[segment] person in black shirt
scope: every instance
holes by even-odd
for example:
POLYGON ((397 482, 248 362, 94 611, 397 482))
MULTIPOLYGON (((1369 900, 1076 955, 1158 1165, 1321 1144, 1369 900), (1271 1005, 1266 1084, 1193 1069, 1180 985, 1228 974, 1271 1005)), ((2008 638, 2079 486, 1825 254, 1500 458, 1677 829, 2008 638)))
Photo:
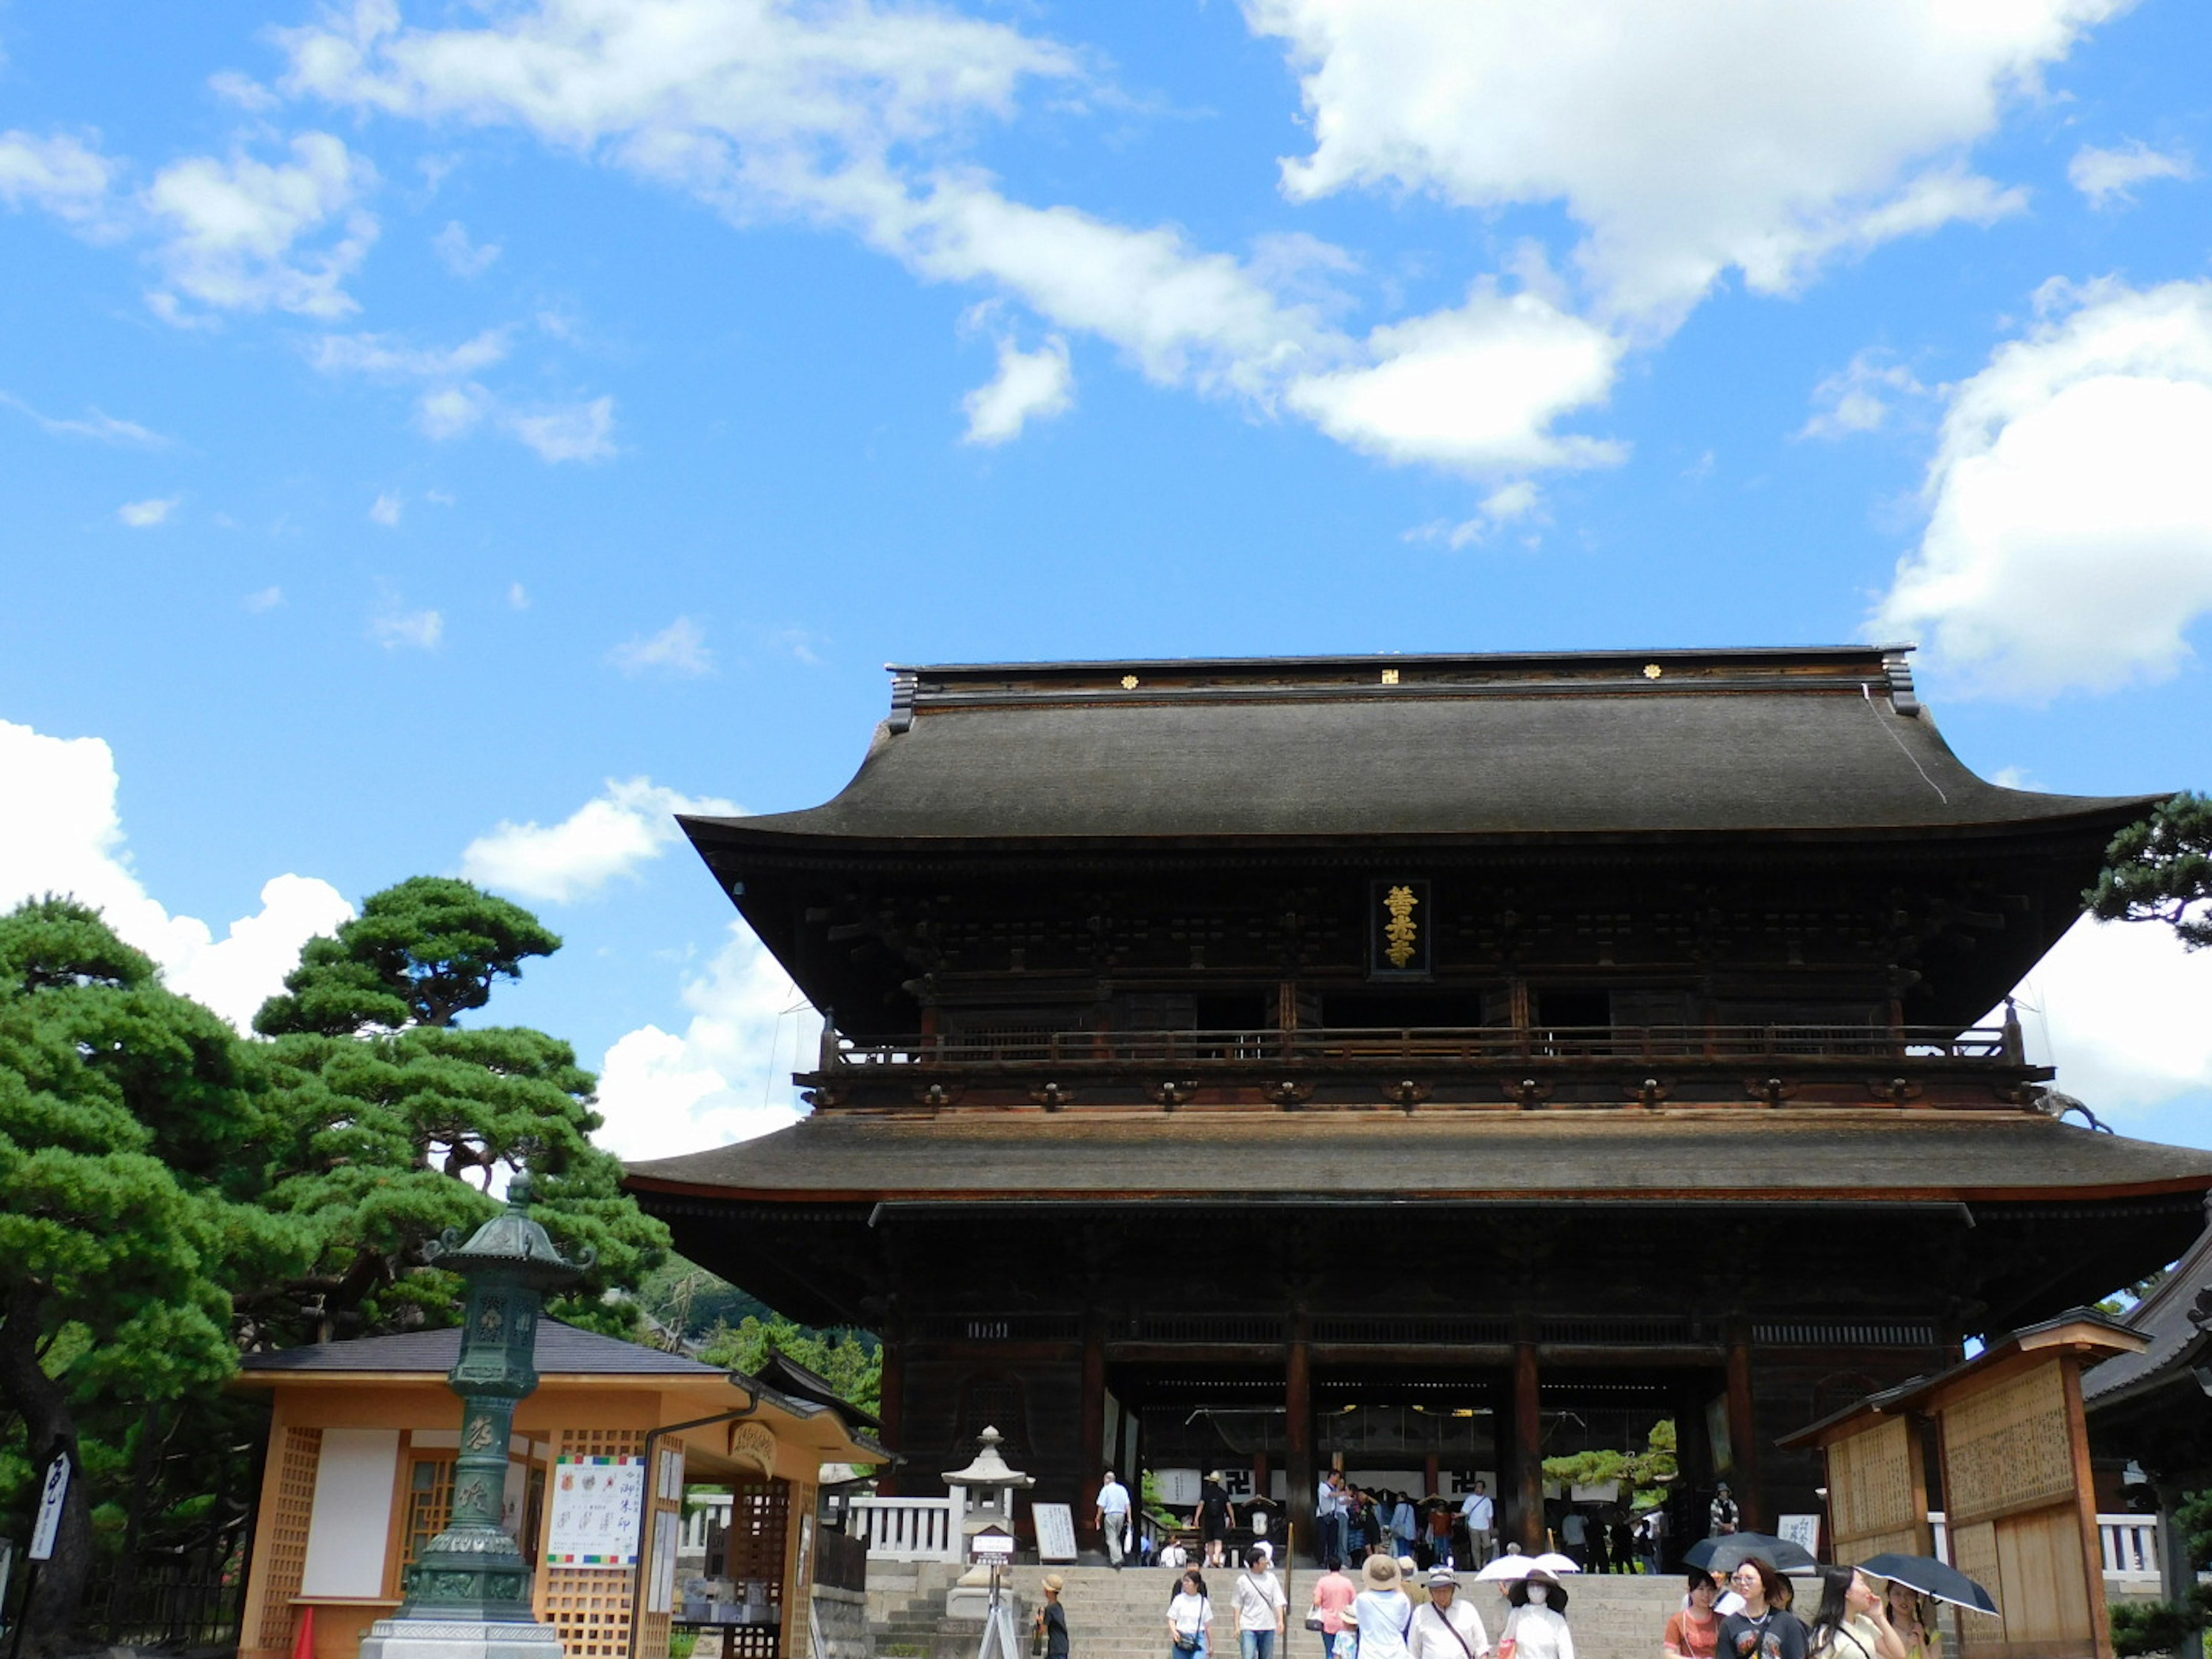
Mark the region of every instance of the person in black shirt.
POLYGON ((1761 1556, 1747 1557, 1732 1575, 1731 1586, 1745 1602, 1743 1609, 1723 1619, 1717 1644, 1717 1659, 1808 1659, 1807 1626, 1788 1607, 1789 1591, 1773 1566, 1761 1556))
POLYGON ((1068 1659, 1070 1650, 1069 1632, 1065 1609, 1059 1599, 1065 1583, 1059 1574, 1049 1574, 1042 1582, 1044 1601, 1036 1615, 1037 1627, 1044 1638, 1043 1659, 1068 1659))

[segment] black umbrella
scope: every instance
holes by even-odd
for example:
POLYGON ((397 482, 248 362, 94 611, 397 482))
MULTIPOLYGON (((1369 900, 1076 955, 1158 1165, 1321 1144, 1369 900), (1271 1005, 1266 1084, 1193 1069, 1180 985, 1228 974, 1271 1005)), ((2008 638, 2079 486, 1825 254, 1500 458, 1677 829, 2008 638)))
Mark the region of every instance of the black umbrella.
POLYGON ((1819 1565, 1812 1555, 1794 1541, 1767 1534, 1740 1532, 1709 1537, 1692 1545, 1684 1553, 1686 1563, 1720 1575, 1731 1571, 1750 1556, 1762 1557, 1772 1566, 1783 1573, 1812 1571, 1819 1565))
POLYGON ((1859 1570, 1868 1575, 1904 1584, 1923 1595, 1971 1610, 1994 1615, 1999 1612, 1984 1587, 1949 1565, 1934 1558, 1884 1553, 1859 1564, 1859 1570))

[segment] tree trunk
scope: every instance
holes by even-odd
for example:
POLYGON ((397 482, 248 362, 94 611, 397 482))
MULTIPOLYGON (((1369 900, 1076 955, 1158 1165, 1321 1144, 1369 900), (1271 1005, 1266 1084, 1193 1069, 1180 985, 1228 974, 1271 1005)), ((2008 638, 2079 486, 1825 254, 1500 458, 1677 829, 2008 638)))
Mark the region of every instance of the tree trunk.
POLYGON ((72 1474, 52 1559, 40 1565, 35 1596, 21 1619, 26 1650, 34 1655, 65 1652, 82 1644, 70 1639, 94 1564, 94 1545, 88 1484, 78 1455, 77 1431, 64 1389, 46 1373, 39 1360, 38 1339, 46 1291, 18 1285, 8 1296, 0 1322, 0 1400, 23 1419, 27 1452, 41 1474, 57 1449, 70 1459, 72 1474))

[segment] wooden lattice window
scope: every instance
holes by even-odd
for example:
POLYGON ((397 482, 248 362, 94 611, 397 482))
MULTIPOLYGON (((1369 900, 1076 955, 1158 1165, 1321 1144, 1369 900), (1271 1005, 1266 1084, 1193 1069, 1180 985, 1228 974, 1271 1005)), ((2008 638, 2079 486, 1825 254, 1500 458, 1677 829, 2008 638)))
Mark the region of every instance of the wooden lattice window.
POLYGON ((423 1549, 450 1523, 456 1462, 451 1454, 416 1454, 411 1461, 407 1484, 400 1565, 403 1571, 415 1564, 423 1549))
POLYGON ((781 1608, 783 1595, 791 1503, 790 1483, 781 1478, 733 1483, 730 1524, 725 1540, 725 1574, 742 1585, 747 1581, 762 1581, 769 1599, 781 1608))
POLYGON ((274 1509, 261 1518, 258 1549, 262 1558, 263 1601, 258 1646, 286 1653, 293 1644, 294 1601, 301 1589, 322 1438, 322 1429, 294 1427, 286 1429, 282 1445, 275 1449, 278 1462, 274 1509))
MULTIPOLYGON (((632 1620, 632 1589, 635 1576, 630 1570, 548 1565, 538 1574, 539 1618, 556 1627, 566 1659, 627 1659, 632 1620)), ((586 1429, 562 1431, 556 1450, 557 1459, 642 1457, 646 1447, 644 1430, 586 1429)))
POLYGON ((1030 1448, 1024 1386, 1019 1379, 999 1373, 969 1376, 962 1385, 957 1437, 947 1452, 958 1462, 964 1462, 978 1449, 980 1435, 986 1427, 995 1427, 1001 1435, 1001 1455, 1016 1468, 1024 1467, 1030 1448))

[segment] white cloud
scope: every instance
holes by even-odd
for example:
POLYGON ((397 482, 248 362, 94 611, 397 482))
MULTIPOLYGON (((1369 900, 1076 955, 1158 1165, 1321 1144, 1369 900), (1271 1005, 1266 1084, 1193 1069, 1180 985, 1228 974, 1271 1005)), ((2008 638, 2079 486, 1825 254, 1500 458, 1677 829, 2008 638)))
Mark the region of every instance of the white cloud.
POLYGON ((391 334, 323 334, 308 347, 309 362, 318 371, 327 374, 355 373, 387 380, 464 379, 504 361, 510 349, 511 330, 494 326, 451 348, 417 348, 391 334))
POLYGON ((1836 438, 1877 430, 1885 424, 1892 410, 1892 396, 1922 397, 1930 392, 1905 366, 1888 361, 1887 354, 1871 348, 1857 353, 1844 369, 1820 381, 1812 395, 1814 412, 1797 434, 1800 438, 1836 438))
POLYGON ((242 602, 250 613, 263 614, 281 605, 283 601, 283 593, 280 586, 272 586, 247 595, 242 602))
POLYGON ((116 510, 118 520, 126 526, 135 528, 148 528, 160 526, 167 520, 181 501, 181 495, 165 498, 152 498, 124 504, 116 510))
POLYGON ((2097 209, 2133 202, 2132 186, 2159 179, 2185 180, 2197 176, 2191 158, 2184 151, 2160 152, 2136 140, 2119 149, 2108 149, 2086 146, 2077 151, 2068 167, 2069 181, 2097 209))
POLYGON ((683 677, 702 677, 713 672, 713 659, 701 626, 687 617, 680 617, 654 635, 634 637, 609 652, 609 661, 631 677, 654 671, 683 677))
MULTIPOLYGON (((1394 409, 1407 368, 1366 390, 1315 378, 1364 364, 1383 368, 1376 340, 1364 344, 1330 325, 1329 273, 1353 269, 1353 260, 1308 238, 1261 237, 1250 260, 1197 248, 1177 228, 1121 226, 1066 205, 1035 207, 1010 199, 959 153, 969 127, 1005 117, 1029 83, 1081 87, 1085 73, 1075 52, 1011 28, 925 6, 890 6, 856 0, 827 11, 766 0, 539 0, 498 12, 486 27, 406 27, 387 0, 358 0, 350 12, 279 36, 290 52, 294 92, 428 121, 513 125, 548 143, 689 191, 746 222, 764 214, 847 229, 927 281, 981 283, 1025 304, 1054 330, 1096 335, 1158 383, 1278 406, 1295 386, 1294 405, 1377 452, 1458 465, 1510 448, 1533 465, 1584 464, 1608 450, 1588 440, 1553 438, 1524 429, 1588 403, 1607 380, 1614 350, 1603 336, 1525 368, 1566 377, 1556 386, 1515 386, 1517 414, 1477 400, 1444 424, 1394 409), (1587 372, 1593 350, 1608 373, 1587 372)), ((1447 313, 1437 332, 1474 333, 1473 319, 1447 313)))
POLYGON ((353 915, 350 906, 325 882, 294 874, 281 875, 263 884, 259 911, 231 922, 220 940, 208 924, 194 917, 172 915, 150 896, 131 866, 117 805, 118 780, 112 750, 100 738, 58 739, 27 726, 0 722, 0 911, 48 892, 65 894, 100 909, 118 934, 161 963, 170 987, 200 1000, 242 1030, 264 1000, 277 992, 307 938, 329 932, 353 915))
POLYGON ((191 321, 186 301, 220 310, 278 309, 324 319, 341 317, 359 308, 340 285, 359 264, 378 234, 376 221, 356 204, 376 183, 375 169, 332 134, 307 131, 292 139, 290 163, 267 164, 240 151, 226 161, 210 156, 191 157, 163 169, 143 194, 140 205, 165 237, 155 256, 168 283, 149 297, 158 313, 171 321, 191 321), (337 235, 318 248, 299 245, 335 223, 337 235))
POLYGON ((0 134, 0 199, 14 208, 29 204, 46 210, 84 230, 105 228, 110 210, 109 192, 117 174, 117 164, 81 140, 62 133, 43 137, 17 129, 0 134))
POLYGON ((746 1139, 791 1125, 803 1115, 788 1073, 813 1067, 821 1021, 780 967, 741 922, 732 922, 724 946, 702 975, 685 981, 682 1000, 693 1016, 680 1036, 651 1024, 632 1031, 611 1046, 602 1062, 598 1109, 607 1121, 595 1139, 631 1161, 680 1154, 746 1139))
POLYGON ((140 424, 111 416, 94 407, 83 418, 49 416, 22 399, 7 392, 0 392, 0 404, 25 415, 41 428, 52 435, 78 437, 119 447, 157 450, 170 447, 173 441, 140 424))
POLYGON ((1528 293, 1505 296, 1480 285, 1462 307, 1375 329, 1367 342, 1372 364, 1294 380, 1286 399, 1339 441, 1393 462, 1422 462, 1471 471, 1610 465, 1623 458, 1622 447, 1589 438, 1555 434, 1552 422, 1577 407, 1602 401, 1609 391, 1623 343, 1528 293))
POLYGON ((2045 314, 2024 337, 2001 346, 1981 372, 1954 389, 1926 485, 1930 519, 1918 549, 1905 559, 1874 623, 1884 635, 1927 633, 1937 663, 1982 690, 2035 698, 2074 687, 2100 690, 2172 673, 2188 653, 2187 630, 2212 605, 2212 281, 2175 283, 2141 292, 2107 280, 2078 288, 2054 283, 2039 297, 2045 314))
POLYGON ((999 341, 998 366, 994 380, 969 394, 963 403, 969 421, 964 442, 996 446, 1019 437, 1029 420, 1052 420, 1073 406, 1073 376, 1066 341, 1055 335, 1035 352, 1023 352, 1011 338, 999 341))
POLYGON ((401 520, 404 505, 403 498, 391 491, 380 491, 368 511, 368 516, 373 522, 387 528, 396 527, 401 520))
POLYGON ((451 273, 466 279, 479 276, 498 259, 502 250, 497 243, 477 244, 471 241, 464 226, 458 221, 449 221, 432 240, 433 251, 451 273))
POLYGON ((368 638, 389 650, 403 647, 428 650, 435 648, 441 641, 444 624, 441 613, 433 608, 409 612, 392 605, 372 617, 368 629, 368 638))
POLYGON ((237 70, 222 70, 210 76, 208 83, 210 89, 225 100, 253 113, 264 113, 276 107, 281 101, 276 94, 265 85, 237 70))
POLYGON ((492 832, 471 842, 462 855, 462 872, 469 880, 533 899, 564 903, 596 893, 617 877, 634 875, 641 864, 660 856, 681 839, 674 815, 736 816, 740 809, 720 798, 690 798, 639 777, 623 781, 609 779, 604 791, 561 823, 550 826, 501 822, 492 832))
MULTIPOLYGON (((1486 496, 1474 518, 1455 523, 1449 520, 1437 520, 1406 532, 1401 538, 1407 542, 1441 544, 1455 551, 1484 540, 1505 526, 1526 521, 1531 525, 1546 521, 1540 489, 1532 481, 1523 479, 1504 486, 1486 496)), ((1532 546, 1538 539, 1533 534, 1528 538, 1532 546)))
POLYGON ((507 596, 510 608, 519 611, 526 610, 531 606, 531 596, 522 582, 517 581, 511 583, 507 596))
POLYGON ((494 406, 496 400, 483 386, 471 383, 463 386, 446 387, 424 394, 418 405, 418 421, 424 434, 435 441, 458 437, 474 428, 494 406))
POLYGON ((550 465, 568 461, 594 462, 606 459, 617 453, 611 438, 614 398, 605 395, 589 401, 544 408, 532 413, 509 412, 501 422, 507 430, 550 465))
POLYGON ((2057 1066, 2057 1086, 2116 1125, 2183 1095, 2212 1089, 2212 1023, 2203 1017, 2212 1000, 2212 951, 2188 951, 2163 923, 2100 922, 2083 917, 2016 992, 2031 1060, 2057 1066))
POLYGON ((1674 319, 1732 266, 1759 292, 1791 292, 1828 258, 1960 218, 1978 222, 2020 209, 2023 198, 1965 170, 1961 152, 1995 130, 2008 102, 2036 93, 2040 72, 2128 0, 2022 0, 1996 6, 1905 0, 1772 6, 1759 0, 1518 0, 1473 7, 1414 0, 1244 0, 1250 26, 1287 42, 1315 134, 1310 155, 1284 161, 1283 183, 1294 199, 1311 200, 1351 187, 1417 190, 1477 210, 1559 203, 1587 232, 1576 259, 1609 314, 1674 319))

